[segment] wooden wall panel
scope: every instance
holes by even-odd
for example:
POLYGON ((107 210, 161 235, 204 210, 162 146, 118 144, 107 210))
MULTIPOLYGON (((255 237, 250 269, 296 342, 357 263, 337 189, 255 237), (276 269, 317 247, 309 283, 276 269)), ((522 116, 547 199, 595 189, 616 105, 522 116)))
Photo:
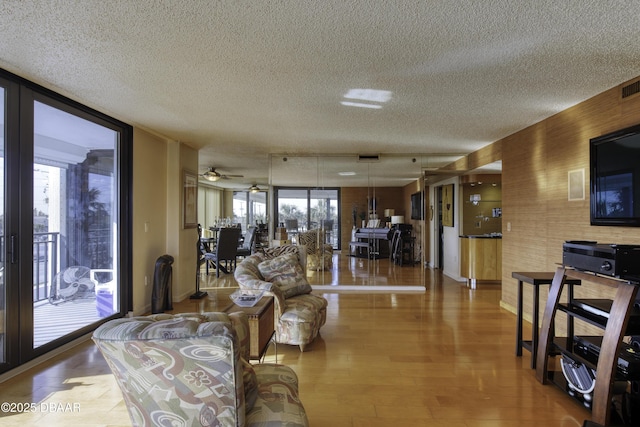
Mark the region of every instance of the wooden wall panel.
MULTIPOLYGON (((562 260, 562 244, 567 240, 576 239, 593 240, 603 243, 640 244, 640 228, 591 226, 589 214, 589 139, 640 123, 640 97, 630 97, 624 100, 620 96, 621 85, 598 95, 532 126, 501 140, 503 166, 502 181, 503 199, 503 241, 502 305, 511 310, 516 308, 516 282, 511 276, 512 271, 553 271, 562 260), (585 169, 585 200, 568 201, 568 171, 585 169)), ((587 285, 576 289, 576 294, 594 297, 609 297, 610 291, 587 285)), ((530 290, 525 288, 525 314, 530 317, 531 309, 530 290)))

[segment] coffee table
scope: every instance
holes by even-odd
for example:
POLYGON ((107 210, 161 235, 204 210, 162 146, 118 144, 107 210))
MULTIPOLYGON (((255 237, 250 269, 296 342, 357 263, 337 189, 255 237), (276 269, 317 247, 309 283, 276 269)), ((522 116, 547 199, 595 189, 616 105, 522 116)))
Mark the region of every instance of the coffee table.
POLYGON ((240 311, 246 313, 249 321, 250 339, 250 359, 262 361, 270 344, 273 343, 275 350, 275 363, 277 363, 277 344, 275 340, 274 317, 274 300, 272 296, 264 296, 252 307, 242 307, 232 303, 222 311, 227 313, 231 313, 240 311))

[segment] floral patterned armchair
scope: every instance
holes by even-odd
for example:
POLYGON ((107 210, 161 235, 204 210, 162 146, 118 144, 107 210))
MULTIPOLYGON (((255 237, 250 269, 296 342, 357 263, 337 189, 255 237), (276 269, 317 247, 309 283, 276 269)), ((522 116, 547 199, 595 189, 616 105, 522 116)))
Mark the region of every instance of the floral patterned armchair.
POLYGON ((285 245, 275 248, 267 248, 244 259, 236 268, 234 276, 240 288, 248 290, 261 290, 274 297, 275 305, 274 327, 276 334, 276 343, 298 345, 301 351, 305 351, 307 345, 315 339, 326 320, 327 300, 321 296, 312 294, 312 287, 308 284, 304 267, 307 257, 304 247, 299 245, 285 245))
POLYGON ((298 234, 298 244, 306 247, 307 257, 307 269, 312 270, 322 270, 331 269, 333 264, 332 260, 333 254, 333 249, 332 245, 325 243, 325 231, 321 229, 314 229, 298 234))
POLYGON ((249 327, 246 314, 240 312, 231 314, 217 313, 158 314, 146 317, 116 319, 103 324, 93 333, 93 339, 108 363, 122 392, 133 426, 169 425, 176 426, 281 426, 304 427, 309 425, 306 414, 298 395, 298 381, 295 372, 286 366, 273 364, 249 364, 249 327))

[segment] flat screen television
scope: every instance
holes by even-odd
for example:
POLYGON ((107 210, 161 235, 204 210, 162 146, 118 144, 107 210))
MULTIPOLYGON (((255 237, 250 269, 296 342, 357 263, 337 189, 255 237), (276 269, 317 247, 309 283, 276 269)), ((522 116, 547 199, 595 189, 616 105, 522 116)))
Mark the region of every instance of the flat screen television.
POLYGON ((419 220, 423 219, 422 216, 422 192, 418 192, 411 195, 411 219, 415 220, 419 220))
POLYGON ((590 217, 592 225, 619 226, 640 226, 640 124, 632 127, 601 136, 590 140, 590 217))

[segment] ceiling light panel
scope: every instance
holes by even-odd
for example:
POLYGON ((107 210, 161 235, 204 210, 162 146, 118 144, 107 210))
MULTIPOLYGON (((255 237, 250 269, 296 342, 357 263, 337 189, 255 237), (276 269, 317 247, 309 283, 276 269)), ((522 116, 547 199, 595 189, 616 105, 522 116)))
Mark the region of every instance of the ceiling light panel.
POLYGON ((365 101, 383 103, 387 102, 391 99, 392 93, 391 91, 371 89, 350 89, 344 96, 344 98, 365 101))
POLYGON ((371 89, 349 89, 343 97, 346 99, 364 102, 341 101, 342 106, 361 107, 359 108, 382 109, 382 103, 386 103, 391 99, 392 93, 391 91, 371 89))

